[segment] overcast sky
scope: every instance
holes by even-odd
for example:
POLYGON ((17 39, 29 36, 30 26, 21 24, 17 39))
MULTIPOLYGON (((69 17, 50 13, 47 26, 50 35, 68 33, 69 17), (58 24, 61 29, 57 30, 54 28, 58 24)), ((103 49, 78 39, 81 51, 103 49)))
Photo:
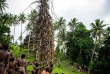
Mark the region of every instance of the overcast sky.
MULTIPOLYGON (((67 21, 68 22, 73 18, 77 18, 79 22, 83 22, 86 26, 88 30, 89 29, 91 28, 90 25, 91 22, 94 22, 95 19, 99 19, 100 18, 102 20, 104 20, 104 24, 110 24, 110 0, 53 0, 53 4, 55 13, 54 16, 56 13, 57 18, 62 17, 64 17, 67 21)), ((36 0, 7 0, 7 2, 9 5, 9 9, 5 10, 8 12, 14 14, 19 14, 25 9, 34 1, 36 0)), ((19 36, 20 34, 20 26, 17 26, 16 33, 15 41, 19 36)), ((33 8, 34 8, 38 5, 36 4, 35 4, 30 7, 32 8, 27 9, 24 13, 26 14, 30 12, 32 9, 33 8)), ((13 34, 13 28, 10 30, 12 31, 11 34, 13 34)), ((25 25, 27 24, 24 24, 24 26, 23 30, 25 30, 25 25)), ((25 32, 24 37, 26 34, 25 32)), ((55 17, 52 18, 55 19, 55 17)))

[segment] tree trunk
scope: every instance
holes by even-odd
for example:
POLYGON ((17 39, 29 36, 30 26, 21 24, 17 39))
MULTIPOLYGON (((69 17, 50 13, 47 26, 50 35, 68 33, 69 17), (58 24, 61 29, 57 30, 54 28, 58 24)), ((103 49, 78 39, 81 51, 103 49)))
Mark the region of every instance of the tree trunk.
POLYGON ((14 46, 14 42, 15 32, 15 26, 14 24, 14 29, 13 40, 13 44, 14 46))
POLYGON ((93 55, 94 57, 96 47, 97 37, 96 38, 95 45, 93 51, 92 52, 91 63, 93 60, 93 55))
POLYGON ((73 36, 74 38, 75 29, 72 30, 73 36))
POLYGON ((22 35, 22 22, 21 24, 21 37, 22 35))
MULTIPOLYGON (((96 38, 95 45, 93 51, 92 52, 91 63, 93 61, 93 57, 95 52, 96 47, 97 37, 96 38)), ((88 74, 90 74, 90 68, 88 71, 88 74)))
POLYGON ((13 47, 15 53, 14 45, 15 45, 14 39, 15 35, 15 26, 14 24, 14 29, 13 40, 13 47))
POLYGON ((29 56, 29 52, 30 40, 30 36, 29 34, 28 45, 28 58, 29 56))
MULTIPOLYGON (((22 44, 22 23, 21 23, 21 40, 20 43, 22 44)), ((21 47, 22 48, 22 47, 21 47)), ((22 50, 22 49, 21 49, 22 50)))

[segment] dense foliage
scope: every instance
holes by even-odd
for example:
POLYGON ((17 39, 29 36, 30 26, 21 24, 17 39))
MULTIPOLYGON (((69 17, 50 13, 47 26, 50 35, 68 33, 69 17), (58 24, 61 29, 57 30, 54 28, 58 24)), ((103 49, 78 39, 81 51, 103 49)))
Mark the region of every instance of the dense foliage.
POLYGON ((67 35, 68 37, 66 45, 67 47, 67 55, 71 60, 73 62, 71 63, 76 62, 84 67, 84 66, 88 66, 88 65, 90 61, 91 53, 93 46, 93 40, 90 36, 90 31, 86 29, 84 25, 83 24, 79 26, 83 26, 80 28, 78 28, 75 30, 74 37, 72 36, 72 32, 68 32, 67 35))
POLYGON ((99 19, 97 19, 96 18, 95 23, 91 23, 90 26, 91 24, 91 29, 89 30, 87 30, 85 26, 82 22, 78 22, 78 19, 74 18, 67 24, 64 22, 67 21, 62 18, 60 18, 55 24, 54 28, 57 33, 56 37, 55 38, 57 37, 57 40, 56 40, 58 43, 56 47, 55 53, 55 57, 60 58, 64 60, 68 60, 73 64, 71 65, 75 65, 77 62, 77 65, 80 65, 82 69, 87 70, 85 71, 91 70, 93 72, 98 73, 96 72, 100 73, 109 72, 109 68, 110 62, 109 64, 110 58, 110 53, 109 55, 110 49, 109 51, 110 42, 109 44, 110 40, 109 42, 110 36, 109 38, 110 32, 110 28, 104 29, 104 28, 106 25, 102 23, 104 22, 99 19), (63 29, 65 29, 64 24, 67 28, 69 25, 69 31, 67 31, 63 32, 63 29), (65 38, 64 40, 60 40, 64 38, 65 38), (62 53, 63 52, 64 55, 61 55, 62 53), (57 28, 62 28, 60 29, 57 28), (64 58, 66 59, 63 59, 64 58), (56 30, 57 29, 57 31, 56 30))
POLYGON ((0 25, 0 43, 4 44, 11 41, 9 41, 10 37, 10 33, 9 35, 10 31, 10 28, 5 25, 0 25))
POLYGON ((110 73, 110 35, 109 38, 108 36, 104 42, 104 46, 101 47, 98 54, 98 58, 93 62, 95 62, 93 70, 96 72, 108 74, 110 73))

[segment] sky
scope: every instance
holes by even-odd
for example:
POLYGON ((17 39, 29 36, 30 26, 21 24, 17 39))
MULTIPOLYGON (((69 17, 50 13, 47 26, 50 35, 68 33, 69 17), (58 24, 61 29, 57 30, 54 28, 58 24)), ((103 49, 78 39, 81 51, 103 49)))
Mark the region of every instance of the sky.
MULTIPOLYGON (((104 20, 104 24, 109 24, 110 24, 110 0, 53 0, 53 4, 48 4, 50 5, 50 13, 54 20, 58 20, 56 19, 60 17, 64 17, 65 20, 66 18, 66 22, 67 24, 70 20, 71 21, 72 18, 77 18, 78 20, 78 22, 82 22, 86 25, 87 29, 88 29, 92 28, 90 27, 90 23, 94 22, 95 19, 99 19, 104 20), (54 12, 55 13, 51 12, 51 11, 53 8, 54 12)), ((7 0, 7 2, 9 5, 8 4, 9 8, 10 9, 5 10, 9 13, 16 14, 20 15, 19 14, 21 13, 33 2, 36 0, 7 0)), ((30 9, 29 7, 24 13, 27 14, 33 9, 36 9, 34 8, 38 5, 37 4, 33 4, 30 9)), ((16 31, 15 40, 19 37, 20 33, 20 26, 17 26, 16 31)), ((11 34, 13 34, 13 26, 11 29, 11 34)), ((25 28, 26 24, 23 25, 23 30, 25 30, 25 28)), ((23 37, 24 37, 29 33, 25 33, 24 35, 23 33, 23 37)), ((110 25, 107 25, 109 26, 110 26, 110 25)), ((52 3, 52 0, 51 1, 52 3)))

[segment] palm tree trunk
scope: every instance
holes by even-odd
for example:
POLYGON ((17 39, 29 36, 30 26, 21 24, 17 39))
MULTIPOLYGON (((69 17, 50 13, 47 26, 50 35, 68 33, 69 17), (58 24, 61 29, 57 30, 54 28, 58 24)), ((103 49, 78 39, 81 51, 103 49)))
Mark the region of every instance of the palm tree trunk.
POLYGON ((21 24, 21 37, 22 35, 22 22, 21 24))
MULTIPOLYGON (((96 39, 93 51, 92 52, 91 63, 93 60, 93 55, 94 57, 96 47, 97 37, 96 38, 96 39)), ((90 68, 88 71, 88 74, 90 74, 90 68)))
POLYGON ((30 40, 30 36, 29 34, 28 46, 28 58, 29 56, 29 52, 30 40))
POLYGON ((15 26, 14 24, 14 29, 13 40, 13 44, 14 46, 14 42, 15 32, 15 26))
POLYGON ((72 29, 73 36, 74 38, 74 31, 72 29))
POLYGON ((93 51, 92 52, 91 63, 93 60, 93 55, 94 57, 96 47, 97 37, 96 38, 95 45, 93 51))
POLYGON ((15 26, 14 24, 14 29, 13 40, 13 47, 15 53, 14 45, 15 45, 14 39, 15 35, 15 26))
POLYGON ((22 50, 22 45, 21 47, 22 43, 22 22, 21 25, 21 34, 20 45, 20 50, 22 50))
MULTIPOLYGON (((10 38, 10 33, 8 33, 8 42, 9 44, 11 39, 10 38)), ((9 25, 8 27, 10 28, 12 26, 9 25)))
POLYGON ((72 30, 73 36, 74 37, 76 27, 75 26, 72 30))

